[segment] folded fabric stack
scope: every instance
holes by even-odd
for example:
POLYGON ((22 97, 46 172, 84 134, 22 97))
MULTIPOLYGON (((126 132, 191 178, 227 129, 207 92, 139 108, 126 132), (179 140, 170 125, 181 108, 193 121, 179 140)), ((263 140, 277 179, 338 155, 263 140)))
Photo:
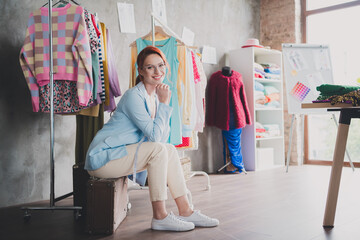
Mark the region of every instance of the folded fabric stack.
POLYGON ((256 127, 256 138, 260 138, 273 137, 280 136, 281 134, 280 130, 280 126, 277 124, 262 124, 258 122, 257 121, 255 125, 256 127))
POLYGON ((259 108, 268 107, 272 107, 277 108, 275 107, 280 107, 280 91, 274 87, 270 85, 264 85, 255 80, 255 88, 254 95, 255 103, 255 107, 259 108))
POLYGON ((330 102, 329 98, 342 95, 347 94, 353 91, 359 90, 360 88, 359 86, 340 85, 330 84, 323 84, 321 85, 316 87, 316 90, 320 92, 320 94, 316 100, 312 102, 320 102, 318 101, 326 102, 330 102))
POLYGON ((258 122, 255 123, 256 131, 256 138, 263 138, 268 137, 268 133, 267 135, 266 130, 262 124, 258 122))
POLYGON ((356 90, 342 95, 336 95, 329 98, 331 105, 335 105, 337 103, 346 103, 351 104, 354 106, 360 106, 360 90, 356 90))
POLYGON ((265 86, 265 96, 268 98, 268 102, 266 104, 267 107, 276 107, 274 108, 280 107, 280 91, 276 88, 272 86, 265 86))
POLYGON ((255 80, 254 83, 254 87, 256 92, 257 91, 264 92, 265 90, 265 88, 263 84, 255 80))
POLYGON ((266 131, 266 132, 270 138, 271 137, 279 136, 281 135, 280 132, 280 126, 277 124, 263 124, 263 126, 266 131))
POLYGON ((265 74, 264 68, 261 64, 254 62, 254 78, 256 78, 265 79, 266 73, 265 74))
POLYGON ((257 108, 261 108, 265 107, 266 102, 267 104, 267 99, 263 91, 254 91, 255 107, 257 108))
POLYGON ((330 102, 331 105, 334 105, 338 103, 346 103, 351 104, 354 106, 360 106, 360 87, 358 86, 341 85, 327 84, 322 84, 316 88, 320 93, 320 94, 317 99, 313 101, 314 103, 323 102, 330 102))
POLYGON ((281 70, 279 65, 272 63, 261 63, 262 68, 263 67, 265 74, 265 78, 268 79, 273 79, 280 80, 281 70))

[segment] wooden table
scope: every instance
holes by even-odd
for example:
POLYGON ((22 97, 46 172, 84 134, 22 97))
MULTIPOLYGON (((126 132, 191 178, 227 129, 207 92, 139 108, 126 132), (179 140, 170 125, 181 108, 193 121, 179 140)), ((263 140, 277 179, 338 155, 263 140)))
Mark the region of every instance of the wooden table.
POLYGON ((326 205, 324 217, 323 222, 323 227, 334 227, 334 221, 339 190, 340 183, 345 152, 346 148, 346 144, 348 136, 348 132, 352 117, 353 118, 360 118, 360 106, 355 107, 350 104, 340 104, 332 105, 329 103, 303 103, 301 108, 325 108, 329 111, 340 111, 340 115, 337 135, 334 153, 331 173, 329 185, 326 205))

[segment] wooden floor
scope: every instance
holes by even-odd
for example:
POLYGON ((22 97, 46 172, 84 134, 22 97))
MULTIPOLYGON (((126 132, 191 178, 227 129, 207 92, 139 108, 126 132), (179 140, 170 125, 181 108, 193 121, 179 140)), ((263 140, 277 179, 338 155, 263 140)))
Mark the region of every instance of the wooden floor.
MULTIPOLYGON (((23 213, 19 206, 0 209, 0 239, 4 240, 23 239, 59 239, 63 240, 76 239, 151 239, 182 240, 187 239, 206 240, 210 239, 273 240, 360 240, 360 168, 354 172, 349 168, 344 167, 335 222, 335 227, 331 229, 323 229, 322 224, 330 172, 331 168, 327 166, 313 166, 306 165, 298 167, 290 167, 288 174, 284 168, 255 172, 251 172, 246 175, 241 174, 229 175, 211 175, 211 190, 206 192, 206 178, 202 176, 197 176, 188 181, 188 187, 192 191, 194 207, 207 214, 220 220, 220 226, 213 228, 197 228, 193 231, 181 233, 154 231, 150 229, 150 222, 152 213, 147 190, 130 191, 130 199, 132 207, 124 221, 113 235, 89 235, 83 232, 82 222, 74 219, 72 211, 33 211, 31 221, 24 223, 23 218, 23 213)), ((173 200, 167 200, 168 209, 177 212, 173 200)), ((56 205, 72 205, 72 198, 63 200, 56 205)))

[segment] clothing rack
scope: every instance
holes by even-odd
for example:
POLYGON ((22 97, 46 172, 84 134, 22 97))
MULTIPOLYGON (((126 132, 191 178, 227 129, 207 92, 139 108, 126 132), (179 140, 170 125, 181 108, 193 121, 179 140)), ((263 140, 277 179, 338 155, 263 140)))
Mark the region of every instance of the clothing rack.
POLYGON ((52 24, 52 0, 48 0, 48 8, 49 30, 49 54, 50 66, 49 64, 50 70, 49 74, 50 80, 50 207, 23 207, 20 209, 24 210, 24 220, 26 221, 30 220, 31 216, 31 210, 52 210, 50 211, 59 210, 74 210, 76 220, 80 215, 80 211, 83 208, 79 206, 55 206, 55 202, 66 198, 74 194, 72 192, 62 196, 55 199, 55 183, 54 178, 55 180, 54 174, 55 170, 54 165, 54 102, 53 104, 54 95, 53 62, 53 47, 52 24))
POLYGON ((152 12, 151 15, 152 31, 152 45, 155 46, 155 19, 163 28, 164 26, 165 30, 172 34, 176 39, 182 42, 184 41, 172 30, 161 20, 152 12))
POLYGON ((188 48, 197 49, 197 47, 193 46, 187 46, 181 38, 171 29, 161 20, 153 13, 151 13, 151 17, 152 31, 152 46, 155 46, 155 21, 156 21, 161 24, 161 26, 165 28, 165 30, 169 32, 172 36, 176 38, 177 41, 181 44, 182 44, 188 48))
MULTIPOLYGON (((163 22, 157 17, 156 17, 154 13, 152 11, 151 15, 152 33, 152 46, 155 46, 155 21, 157 21, 161 26, 165 28, 165 30, 172 34, 175 38, 183 43, 182 39, 172 30, 163 22)), ((189 177, 189 179, 196 175, 202 175, 206 177, 207 177, 208 186, 207 184, 206 189, 206 190, 210 190, 211 188, 209 175, 206 172, 202 171, 191 171, 191 173, 189 177)), ((184 157, 184 151, 181 151, 182 155, 181 153, 182 156, 178 156, 182 158, 184 157)), ((178 152, 179 154, 179 151, 178 152)))

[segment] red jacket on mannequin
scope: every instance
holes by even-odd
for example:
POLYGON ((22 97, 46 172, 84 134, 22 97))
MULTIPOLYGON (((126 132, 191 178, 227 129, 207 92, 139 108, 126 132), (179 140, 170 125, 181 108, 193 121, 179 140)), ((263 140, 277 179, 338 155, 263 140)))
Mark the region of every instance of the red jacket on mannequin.
POLYGON ((245 127, 247 124, 251 124, 251 121, 245 93, 244 85, 243 83, 241 74, 233 70, 231 76, 226 76, 222 74, 222 71, 218 71, 213 73, 208 83, 207 96, 206 124, 209 126, 215 126, 223 130, 229 130, 230 114, 230 106, 234 107, 233 111, 234 115, 234 123, 236 129, 245 127), (231 105, 230 100, 233 100, 232 104, 231 105))

